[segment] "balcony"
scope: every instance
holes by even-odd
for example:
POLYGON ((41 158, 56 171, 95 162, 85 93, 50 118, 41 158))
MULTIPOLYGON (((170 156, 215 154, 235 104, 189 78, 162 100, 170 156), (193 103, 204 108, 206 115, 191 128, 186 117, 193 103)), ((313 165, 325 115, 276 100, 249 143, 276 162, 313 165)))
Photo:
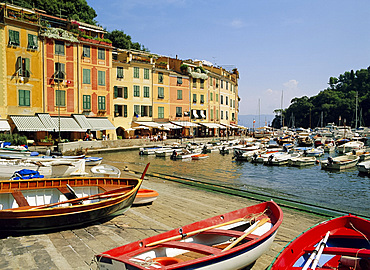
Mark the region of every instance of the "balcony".
POLYGON ((78 39, 81 41, 97 44, 99 45, 112 46, 112 44, 110 40, 108 39, 92 38, 93 37, 84 36, 80 36, 78 39))
POLYGON ((4 23, 4 19, 18 20, 23 22, 30 23, 38 25, 40 25, 40 15, 35 13, 31 10, 21 8, 11 7, 5 5, 1 7, 0 8, 0 21, 4 23))

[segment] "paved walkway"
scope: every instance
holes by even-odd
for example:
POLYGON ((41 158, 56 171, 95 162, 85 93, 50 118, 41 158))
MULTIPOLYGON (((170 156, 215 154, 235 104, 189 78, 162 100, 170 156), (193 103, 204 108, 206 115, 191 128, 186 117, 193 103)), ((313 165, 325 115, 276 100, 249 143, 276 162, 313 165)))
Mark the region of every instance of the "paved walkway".
MULTIPOLYGON (((0 239, 0 269, 96 269, 96 265, 92 261, 94 255, 112 248, 154 235, 174 228, 210 217, 258 203, 250 200, 217 193, 212 193, 175 183, 152 178, 144 180, 143 187, 154 189, 160 194, 157 200, 151 205, 130 208, 125 214, 116 217, 107 222, 96 224, 83 228, 45 234, 14 237, 0 239)), ((323 219, 319 217, 306 214, 283 208, 284 214, 284 221, 270 250, 256 261, 252 269, 266 269, 278 252, 292 239, 300 233, 323 219)))

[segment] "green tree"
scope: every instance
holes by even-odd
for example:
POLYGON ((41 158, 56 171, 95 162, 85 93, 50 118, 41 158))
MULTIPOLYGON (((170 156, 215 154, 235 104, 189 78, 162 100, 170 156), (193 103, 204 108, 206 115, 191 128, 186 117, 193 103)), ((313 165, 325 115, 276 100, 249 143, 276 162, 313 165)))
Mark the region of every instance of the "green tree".
POLYGON ((108 32, 105 36, 107 38, 112 41, 112 45, 115 47, 123 49, 133 49, 137 50, 148 51, 148 49, 144 47, 144 46, 137 42, 133 43, 131 39, 131 36, 124 33, 123 31, 119 30, 113 30, 112 32, 108 32))

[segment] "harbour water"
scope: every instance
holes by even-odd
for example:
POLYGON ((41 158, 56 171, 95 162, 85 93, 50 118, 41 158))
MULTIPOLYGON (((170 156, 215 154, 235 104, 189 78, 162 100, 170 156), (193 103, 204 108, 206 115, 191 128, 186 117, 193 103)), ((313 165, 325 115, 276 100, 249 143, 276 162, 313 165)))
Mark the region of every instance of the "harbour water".
MULTIPOLYGON (((101 154, 105 163, 124 169, 126 165, 131 170, 142 170, 146 164, 150 161, 150 171, 164 174, 184 177, 212 183, 230 186, 238 189, 256 192, 264 194, 316 205, 359 215, 369 216, 370 176, 359 175, 357 168, 337 172, 333 172, 322 170, 320 164, 302 168, 283 166, 268 166, 232 160, 232 154, 222 155, 217 152, 209 153, 209 158, 200 160, 172 160, 168 157, 160 158, 153 156, 140 156, 138 150, 126 151, 101 154)), ((327 159, 328 155, 324 154, 320 160, 327 159)))

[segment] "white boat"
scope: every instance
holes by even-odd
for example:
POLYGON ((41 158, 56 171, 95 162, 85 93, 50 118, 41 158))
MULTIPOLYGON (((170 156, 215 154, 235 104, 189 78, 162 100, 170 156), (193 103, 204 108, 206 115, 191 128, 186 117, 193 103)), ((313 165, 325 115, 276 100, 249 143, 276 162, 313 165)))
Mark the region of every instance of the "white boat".
POLYGON ((276 156, 277 155, 281 155, 286 153, 284 152, 272 151, 268 151, 268 152, 257 155, 253 155, 251 162, 254 163, 263 163, 268 160, 268 158, 272 155, 276 156))
POLYGON ((84 157, 87 166, 93 166, 100 165, 102 161, 103 158, 101 157, 84 157))
POLYGON ((18 157, 28 157, 32 155, 38 155, 38 153, 36 152, 32 152, 25 147, 23 146, 6 146, 4 147, 0 147, 0 154, 1 156, 18 157))
POLYGON ((93 174, 95 175, 107 177, 120 177, 121 173, 121 171, 117 168, 113 166, 106 164, 102 164, 95 166, 90 169, 93 174))
POLYGON ((150 147, 146 148, 140 148, 139 150, 139 154, 142 155, 155 155, 155 151, 158 150, 162 149, 164 147, 150 147))
POLYGON ((331 158, 333 157, 328 157, 328 159, 321 162, 321 167, 322 169, 331 170, 341 170, 350 168, 355 167, 359 160, 359 157, 354 155, 346 155, 331 158))
POLYGON ((364 173, 369 174, 370 172, 370 160, 366 160, 366 161, 361 162, 357 164, 358 171, 361 173, 364 173))
POLYGON ((312 156, 309 156, 305 157, 298 157, 292 158, 289 160, 288 161, 288 165, 293 166, 299 167, 306 166, 314 165, 315 164, 317 160, 316 157, 312 156))
POLYGON ((36 162, 28 160, 18 159, 0 159, 0 178, 3 179, 7 179, 11 178, 14 174, 14 173, 23 169, 27 169, 37 171, 42 175, 47 176, 52 176, 52 167, 50 163, 46 162, 40 163, 42 162, 36 162))
POLYGON ((292 158, 299 157, 300 155, 300 153, 296 153, 288 154, 290 153, 286 153, 277 155, 272 155, 266 160, 268 161, 264 161, 264 165, 268 165, 277 166, 287 165, 289 160, 292 158))
POLYGON ((310 157, 319 157, 323 155, 324 153, 324 149, 321 147, 317 147, 319 148, 313 148, 305 152, 304 153, 305 156, 310 157))
POLYGON ((166 147, 159 149, 155 150, 155 153, 156 157, 161 157, 172 156, 170 155, 174 152, 172 151, 180 152, 183 150, 179 149, 175 149, 167 147, 166 147))
POLYGON ((173 152, 170 157, 172 160, 183 159, 191 159, 193 155, 197 155, 202 153, 201 149, 199 149, 192 151, 184 148, 182 152, 173 151, 173 152))
POLYGON ((350 141, 348 142, 343 144, 337 147, 337 149, 338 153, 343 154, 345 153, 354 151, 359 150, 364 148, 364 143, 360 141, 350 141))
POLYGON ((243 151, 243 150, 238 148, 234 148, 234 154, 233 159, 241 161, 243 161, 243 160, 251 162, 255 156, 261 154, 263 150, 262 149, 258 149, 247 151, 243 151))

